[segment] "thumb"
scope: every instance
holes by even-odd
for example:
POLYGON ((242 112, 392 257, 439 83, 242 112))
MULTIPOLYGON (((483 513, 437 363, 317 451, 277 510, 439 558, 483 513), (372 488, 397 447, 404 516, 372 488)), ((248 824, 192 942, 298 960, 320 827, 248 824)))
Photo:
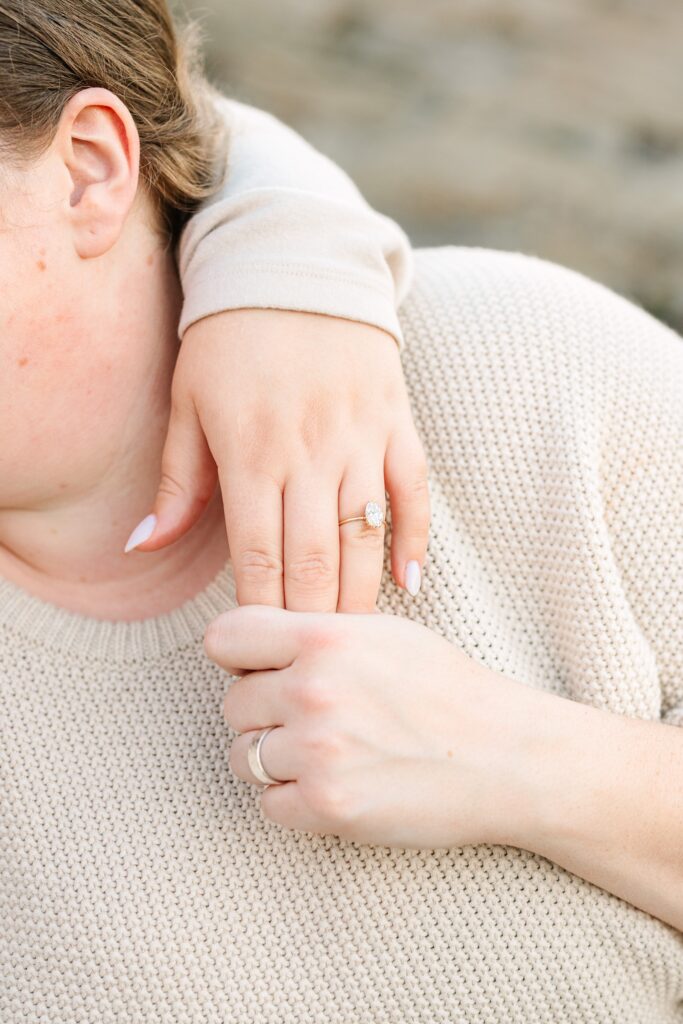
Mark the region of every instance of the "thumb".
POLYGON ((175 542, 191 529, 201 516, 215 491, 217 476, 216 466, 193 402, 173 405, 162 460, 162 474, 153 510, 133 531, 125 547, 126 553, 133 550, 148 552, 159 550, 175 542))

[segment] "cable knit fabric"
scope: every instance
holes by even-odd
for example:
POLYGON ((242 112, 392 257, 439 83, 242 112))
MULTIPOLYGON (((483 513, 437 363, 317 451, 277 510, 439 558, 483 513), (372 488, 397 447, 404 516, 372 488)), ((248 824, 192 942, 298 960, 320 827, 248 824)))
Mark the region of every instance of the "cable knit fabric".
MULTIPOLYGON (((221 717, 222 698, 229 681, 202 653, 202 631, 209 620, 236 600, 228 566, 206 591, 170 615, 134 624, 96 622, 41 603, 7 582, 0 582, 0 915, 0 1020, 5 1024, 556 1024, 671 1024, 683 1021, 683 935, 530 851, 497 846, 415 851, 371 847, 283 829, 261 818, 257 790, 230 774, 227 757, 233 736, 221 717)), ((417 283, 402 311, 407 380, 432 472, 433 528, 423 592, 413 601, 386 578, 380 608, 419 620, 488 665, 529 684, 619 713, 683 724, 683 343, 641 310, 572 272, 527 257, 448 248, 417 254, 417 283)))

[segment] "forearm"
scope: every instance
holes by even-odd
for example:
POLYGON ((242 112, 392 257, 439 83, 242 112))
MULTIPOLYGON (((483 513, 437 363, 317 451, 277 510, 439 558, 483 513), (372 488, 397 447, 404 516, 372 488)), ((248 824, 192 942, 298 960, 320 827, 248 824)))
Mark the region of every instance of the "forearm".
POLYGON ((315 313, 358 321, 383 329, 402 343, 401 329, 396 311, 412 282, 412 253, 408 239, 396 223, 370 208, 348 175, 289 128, 264 112, 223 98, 217 102, 225 121, 229 146, 227 174, 218 192, 188 222, 179 244, 179 268, 185 299, 180 325, 181 337, 194 322, 227 309, 270 308, 315 313))
POLYGON ((624 717, 561 698, 552 698, 542 725, 547 737, 542 767, 536 764, 534 785, 540 785, 534 815, 518 845, 525 847, 683 931, 683 732, 676 727, 624 717))

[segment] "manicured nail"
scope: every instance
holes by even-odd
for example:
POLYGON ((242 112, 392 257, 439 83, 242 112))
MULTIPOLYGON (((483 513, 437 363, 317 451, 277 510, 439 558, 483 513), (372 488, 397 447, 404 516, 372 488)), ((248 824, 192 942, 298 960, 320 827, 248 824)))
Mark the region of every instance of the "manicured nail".
POLYGON ((414 560, 407 562, 405 573, 405 587, 409 594, 414 597, 419 593, 421 586, 421 571, 419 563, 414 560))
POLYGON ((157 524, 157 518, 154 514, 150 514, 136 527, 129 538, 123 553, 128 553, 147 541, 152 536, 157 524))

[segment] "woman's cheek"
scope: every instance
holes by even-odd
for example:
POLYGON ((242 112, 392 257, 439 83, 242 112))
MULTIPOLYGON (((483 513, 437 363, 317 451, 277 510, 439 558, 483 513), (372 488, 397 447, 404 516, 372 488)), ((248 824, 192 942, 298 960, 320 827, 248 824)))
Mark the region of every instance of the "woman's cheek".
POLYGON ((21 334, 15 334, 11 350, 3 353, 3 372, 0 376, 0 435, 3 439, 4 467, 15 479, 29 466, 40 464, 46 484, 49 474, 48 466, 54 463, 55 472, 77 471, 97 441, 96 434, 102 433, 102 444, 115 435, 119 424, 111 421, 117 406, 116 397, 127 384, 124 367, 118 373, 123 380, 117 379, 112 353, 98 349, 95 339, 82 329, 68 310, 58 308, 50 313, 35 312, 23 321, 21 334))

